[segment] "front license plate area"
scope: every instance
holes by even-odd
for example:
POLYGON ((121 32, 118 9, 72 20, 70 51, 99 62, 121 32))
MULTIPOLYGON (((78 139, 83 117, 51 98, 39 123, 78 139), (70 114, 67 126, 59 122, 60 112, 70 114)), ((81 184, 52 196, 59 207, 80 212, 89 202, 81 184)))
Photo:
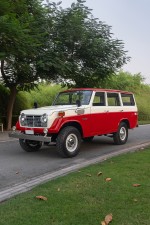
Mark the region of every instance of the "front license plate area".
POLYGON ((34 134, 34 130, 25 130, 25 134, 33 135, 34 134))

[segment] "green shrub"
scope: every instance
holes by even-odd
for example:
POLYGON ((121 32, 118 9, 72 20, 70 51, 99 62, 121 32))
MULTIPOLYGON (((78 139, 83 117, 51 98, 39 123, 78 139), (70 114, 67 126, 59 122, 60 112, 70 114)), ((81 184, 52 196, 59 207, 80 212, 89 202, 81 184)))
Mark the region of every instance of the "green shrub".
POLYGON ((19 92, 16 97, 16 98, 13 111, 13 115, 19 115, 21 110, 29 108, 31 108, 31 105, 30 100, 29 100, 27 95, 25 95, 27 94, 23 92, 19 92))
POLYGON ((140 73, 132 75, 131 73, 127 72, 120 71, 117 75, 114 75, 107 80, 102 84, 102 87, 112 89, 117 89, 129 91, 133 92, 135 95, 135 97, 138 109, 139 115, 139 120, 146 121, 150 121, 150 107, 149 103, 150 89, 150 85, 147 85, 143 83, 144 79, 141 75, 140 73))
MULTIPOLYGON (((150 107, 149 102, 150 90, 150 86, 143 83, 143 79, 141 75, 137 74, 133 75, 129 73, 121 71, 118 75, 115 75, 111 77, 101 85, 101 88, 120 89, 128 91, 132 91, 135 95, 139 113, 139 120, 144 121, 150 121, 150 107)), ((50 106, 54 100, 57 93, 67 88, 63 88, 59 85, 47 83, 41 83, 38 87, 33 90, 29 92, 19 92, 17 95, 13 111, 13 125, 15 124, 17 120, 21 110, 26 109, 33 108, 34 101, 38 103, 38 107, 46 106, 50 106)), ((6 88, 1 84, 0 85, 0 121, 4 123, 6 122, 6 111, 9 94, 9 90, 6 88)))
POLYGON ((46 106, 50 106, 53 102, 57 93, 62 90, 64 89, 59 85, 55 85, 47 83, 48 84, 40 84, 36 89, 29 92, 27 93, 26 91, 26 97, 28 98, 28 102, 32 108, 35 101, 36 102, 38 103, 38 107, 46 106))

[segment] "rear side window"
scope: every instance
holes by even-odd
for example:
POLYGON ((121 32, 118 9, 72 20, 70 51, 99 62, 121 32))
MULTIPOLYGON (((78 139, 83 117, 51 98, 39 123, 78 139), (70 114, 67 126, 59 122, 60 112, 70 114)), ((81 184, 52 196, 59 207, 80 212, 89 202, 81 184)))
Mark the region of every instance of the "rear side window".
POLYGON ((107 93, 108 106, 120 106, 121 104, 120 105, 119 94, 117 93, 107 93))
POLYGON ((135 104, 135 102, 132 94, 122 94, 124 93, 121 94, 123 105, 126 106, 134 106, 135 104))

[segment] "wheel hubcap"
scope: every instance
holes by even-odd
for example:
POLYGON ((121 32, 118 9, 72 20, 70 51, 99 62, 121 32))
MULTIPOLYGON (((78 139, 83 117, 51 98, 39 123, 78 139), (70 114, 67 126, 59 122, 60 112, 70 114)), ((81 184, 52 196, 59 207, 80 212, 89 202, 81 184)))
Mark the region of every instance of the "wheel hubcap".
POLYGON ((76 150, 78 144, 78 140, 76 135, 75 134, 71 134, 67 137, 66 142, 66 147, 69 152, 72 152, 76 150))
POLYGON ((120 132, 120 138, 123 142, 126 138, 126 131, 125 127, 121 127, 120 132))

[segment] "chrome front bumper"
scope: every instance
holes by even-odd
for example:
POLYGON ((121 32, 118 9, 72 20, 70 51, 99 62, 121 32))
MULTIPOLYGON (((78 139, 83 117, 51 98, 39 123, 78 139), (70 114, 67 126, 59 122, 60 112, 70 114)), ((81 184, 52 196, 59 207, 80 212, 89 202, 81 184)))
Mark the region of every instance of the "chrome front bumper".
POLYGON ((11 137, 19 139, 31 140, 35 141, 46 142, 51 142, 51 137, 34 135, 30 134, 32 135, 22 133, 20 132, 16 132, 14 131, 9 133, 9 137, 11 137))

